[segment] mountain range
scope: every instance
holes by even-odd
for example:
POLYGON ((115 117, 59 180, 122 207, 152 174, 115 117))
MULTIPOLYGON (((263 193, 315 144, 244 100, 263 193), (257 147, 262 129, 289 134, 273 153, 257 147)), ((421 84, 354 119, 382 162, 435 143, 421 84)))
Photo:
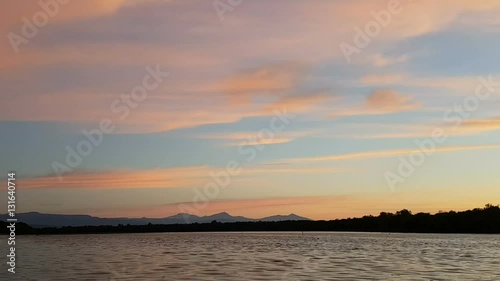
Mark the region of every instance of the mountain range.
MULTIPOLYGON (((220 213, 208 216, 198 216, 185 213, 180 213, 173 216, 162 218, 103 218, 86 215, 45 214, 36 212, 16 213, 17 222, 23 222, 33 227, 52 227, 75 226, 90 226, 109 225, 116 226, 121 224, 124 225, 130 224, 131 225, 160 224, 178 224, 201 223, 209 223, 215 221, 223 223, 230 222, 252 222, 263 221, 267 222, 274 221, 292 221, 311 220, 294 214, 286 215, 278 215, 256 219, 248 218, 241 216, 233 216, 225 212, 220 213)), ((7 214, 0 215, 0 220, 5 221, 9 218, 7 214)))

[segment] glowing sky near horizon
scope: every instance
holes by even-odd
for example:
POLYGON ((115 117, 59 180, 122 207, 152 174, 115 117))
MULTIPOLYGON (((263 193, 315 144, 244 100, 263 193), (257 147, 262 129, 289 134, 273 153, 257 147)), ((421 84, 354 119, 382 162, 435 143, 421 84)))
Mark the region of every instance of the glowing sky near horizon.
POLYGON ((163 217, 187 210, 200 216, 223 212, 257 218, 270 215, 294 213, 316 219, 325 219, 363 215, 402 209, 433 212, 440 210, 473 208, 500 201, 500 179, 498 169, 500 158, 500 1, 436 0, 397 1, 399 12, 391 15, 386 25, 347 61, 341 46, 345 43, 354 46, 358 28, 364 30, 395 1, 388 0, 276 1, 244 0, 219 17, 212 1, 147 0, 73 1, 60 5, 54 15, 15 51, 8 34, 23 35, 24 18, 33 22, 33 15, 44 11, 36 1, 2 1, 4 14, 0 20, 0 96, 0 171, 16 171, 18 180, 18 211, 108 216, 163 217), (66 165, 67 145, 73 149, 86 138, 81 132, 98 129, 103 119, 110 119, 114 127, 88 155, 59 181, 53 167, 55 162, 66 165), (431 137, 437 127, 447 136, 411 175, 391 189, 386 180, 387 171, 397 173, 401 161, 431 137), (123 99, 137 86, 143 85, 147 67, 170 73, 136 105, 128 107, 129 114, 111 105, 125 106, 123 99), (237 163, 240 172, 212 197, 204 189, 229 163, 237 163), (480 77, 494 81, 481 89, 491 93, 485 100, 474 99, 481 81, 480 77), (276 110, 295 116, 284 123, 276 121, 276 110), (479 102, 474 110, 458 112, 462 106, 475 101, 479 102), (200 202, 199 192, 210 201, 200 202), (283 125, 277 132, 272 124, 283 125), (263 130, 274 134, 271 139, 263 130))

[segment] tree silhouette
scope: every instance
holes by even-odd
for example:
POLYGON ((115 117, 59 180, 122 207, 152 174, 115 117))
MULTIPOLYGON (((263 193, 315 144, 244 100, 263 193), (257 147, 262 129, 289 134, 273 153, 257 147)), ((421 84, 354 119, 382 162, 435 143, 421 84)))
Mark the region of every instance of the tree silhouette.
MULTIPOLYGON (((382 212, 377 216, 368 215, 360 218, 352 218, 327 221, 307 221, 247 222, 222 223, 215 220, 209 223, 158 225, 153 224, 141 225, 95 226, 48 228, 34 228, 22 223, 16 223, 16 234, 63 234, 120 233, 167 232, 196 232, 205 231, 209 232, 220 231, 355 231, 378 232, 401 232, 424 233, 500 233, 500 209, 499 205, 486 204, 484 208, 476 208, 472 210, 457 212, 453 211, 445 212, 440 212, 436 214, 422 213, 412 214, 410 210, 404 209, 395 213, 382 212)), ((8 234, 7 222, 0 222, 1 233, 8 234)))

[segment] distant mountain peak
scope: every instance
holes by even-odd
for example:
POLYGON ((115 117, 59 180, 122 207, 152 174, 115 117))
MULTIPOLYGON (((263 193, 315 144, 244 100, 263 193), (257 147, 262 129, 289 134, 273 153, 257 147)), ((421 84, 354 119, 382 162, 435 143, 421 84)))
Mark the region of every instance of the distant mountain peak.
MULTIPOLYGON (((86 226, 111 225, 128 224, 133 225, 160 224, 178 224, 201 223, 209 223, 215 221, 223 223, 240 222, 263 221, 278 221, 301 220, 311 220, 294 214, 286 215, 279 215, 256 219, 239 216, 233 216, 226 212, 221 212, 216 214, 204 216, 193 215, 186 213, 180 213, 169 217, 161 218, 148 218, 144 217, 140 218, 103 218, 86 215, 45 214, 37 212, 30 212, 26 213, 17 213, 18 222, 22 222, 35 227, 39 227, 86 226)), ((6 214, 0 216, 0 220, 5 220, 9 218, 6 214)))
POLYGON ((222 212, 214 214, 215 215, 231 215, 229 213, 225 212, 222 212))
POLYGON ((172 216, 172 217, 187 216, 195 216, 187 213, 179 213, 177 214, 172 216))

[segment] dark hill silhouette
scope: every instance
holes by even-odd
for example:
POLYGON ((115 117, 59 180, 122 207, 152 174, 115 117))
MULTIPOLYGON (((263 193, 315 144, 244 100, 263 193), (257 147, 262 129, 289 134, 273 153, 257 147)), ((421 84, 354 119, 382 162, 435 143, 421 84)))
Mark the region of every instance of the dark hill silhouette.
MULTIPOLYGON (((109 225, 113 226, 124 225, 129 225, 164 224, 206 223, 214 221, 221 222, 239 222, 262 221, 302 220, 311 220, 309 219, 292 214, 285 216, 281 215, 256 219, 248 218, 240 216, 233 216, 225 212, 220 213, 207 216, 199 216, 182 213, 173 216, 162 218, 103 218, 86 215, 45 214, 36 212, 30 212, 28 213, 20 213, 16 214, 17 221, 26 223, 33 227, 42 228, 42 227, 85 226, 92 226, 109 225)), ((10 217, 6 214, 0 215, 0 219, 5 221, 10 217)))
MULTIPOLYGON (((500 207, 489 204, 482 208, 458 212, 453 211, 445 212, 440 212, 436 214, 422 213, 413 214, 406 209, 393 213, 382 212, 379 216, 365 216, 361 218, 352 218, 327 221, 279 221, 269 222, 261 221, 221 223, 215 220, 209 223, 178 224, 162 225, 153 224, 141 225, 97 226, 50 228, 32 228, 28 226, 19 229, 18 234, 79 234, 102 233, 132 233, 155 232, 190 232, 213 231, 352 231, 375 232, 400 232, 423 233, 471 233, 500 234, 500 207)), ((8 230, 1 226, 3 234, 8 230)))

